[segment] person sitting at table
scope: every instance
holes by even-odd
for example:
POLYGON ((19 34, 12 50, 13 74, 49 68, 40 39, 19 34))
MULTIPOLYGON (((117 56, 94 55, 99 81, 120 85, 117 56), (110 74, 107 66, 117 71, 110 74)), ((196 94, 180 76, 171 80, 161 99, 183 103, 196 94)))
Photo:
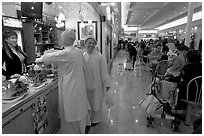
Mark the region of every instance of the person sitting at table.
POLYGON ((157 44, 156 46, 156 50, 151 52, 148 56, 148 57, 150 61, 150 68, 151 68, 153 73, 155 72, 153 71, 157 68, 156 67, 158 61, 156 60, 160 59, 163 54, 161 51, 162 45, 161 44, 157 44))
MULTIPOLYGON (((187 83, 188 85, 189 81, 195 77, 203 75, 202 74, 202 69, 201 56, 198 52, 194 50, 190 50, 186 55, 187 62, 185 66, 180 70, 180 72, 179 76, 173 77, 166 79, 170 82, 174 82, 178 84, 179 91, 178 96, 178 104, 177 109, 180 110, 185 110, 186 108, 186 103, 182 102, 181 99, 186 99, 187 87, 187 83)), ((191 87, 189 91, 189 100, 193 100, 195 97, 195 90, 194 92, 195 87, 191 87)))
POLYGON ((167 70, 166 76, 178 76, 181 69, 186 63, 185 56, 186 58, 186 53, 188 52, 189 48, 187 46, 183 45, 182 44, 179 48, 178 46, 179 55, 174 57, 171 64, 169 64, 169 68, 167 70))
POLYGON ((148 57, 150 60, 151 61, 156 61, 159 57, 160 59, 163 54, 161 51, 162 45, 161 44, 157 44, 156 46, 156 50, 151 52, 148 56, 148 57))
POLYGON ((169 51, 169 47, 166 45, 165 44, 162 48, 163 56, 162 54, 161 58, 158 58, 157 61, 168 60, 168 55, 167 54, 169 51))
POLYGON ((2 75, 6 77, 6 81, 7 80, 11 78, 20 77, 21 74, 22 76, 23 70, 23 66, 25 66, 24 61, 27 55, 22 51, 20 46, 18 46, 17 41, 17 37, 18 37, 15 31, 11 30, 5 30, 3 33, 3 39, 2 56, 2 75))

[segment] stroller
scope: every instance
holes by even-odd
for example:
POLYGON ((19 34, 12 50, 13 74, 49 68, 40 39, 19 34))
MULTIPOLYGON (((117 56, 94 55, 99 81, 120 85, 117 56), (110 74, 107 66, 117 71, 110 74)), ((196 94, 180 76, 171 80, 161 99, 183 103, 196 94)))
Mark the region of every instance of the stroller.
POLYGON ((176 108, 178 95, 178 90, 174 84, 163 80, 159 80, 159 78, 155 77, 157 78, 154 78, 150 86, 150 90, 140 102, 141 107, 146 111, 147 115, 147 127, 153 127, 154 119, 155 118, 161 118, 165 119, 172 120, 171 125, 172 132, 173 131, 178 131, 179 133, 180 129, 179 127, 180 125, 180 121, 176 118, 177 116, 177 112, 176 108), (156 114, 154 113, 160 109, 161 108, 163 108, 162 111, 161 115, 156 114), (165 90, 167 91, 162 91, 165 90))

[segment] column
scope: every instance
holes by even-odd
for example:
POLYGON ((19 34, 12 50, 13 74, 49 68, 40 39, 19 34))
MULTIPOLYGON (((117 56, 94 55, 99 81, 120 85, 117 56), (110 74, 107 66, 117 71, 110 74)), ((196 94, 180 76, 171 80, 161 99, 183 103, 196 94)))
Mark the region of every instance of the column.
POLYGON ((202 31, 202 26, 200 25, 198 26, 197 27, 195 41, 195 45, 194 46, 195 50, 198 50, 199 46, 199 42, 202 37, 201 35, 202 31))
POLYGON ((190 40, 192 39, 190 39, 192 27, 192 20, 194 7, 194 3, 193 2, 189 2, 188 9, 188 13, 187 20, 186 29, 185 44, 186 46, 190 47, 190 40))

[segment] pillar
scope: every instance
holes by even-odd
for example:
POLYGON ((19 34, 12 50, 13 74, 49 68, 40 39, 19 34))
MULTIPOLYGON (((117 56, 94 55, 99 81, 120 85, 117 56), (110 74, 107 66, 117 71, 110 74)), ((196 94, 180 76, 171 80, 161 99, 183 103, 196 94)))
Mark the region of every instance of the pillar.
POLYGON ((194 46, 195 50, 198 50, 199 46, 200 39, 203 37, 201 36, 202 30, 202 26, 200 25, 198 26, 197 27, 195 41, 195 45, 194 46))
POLYGON ((190 47, 190 42, 191 38, 190 40, 191 36, 190 38, 191 34, 192 26, 192 20, 194 8, 194 3, 193 2, 189 2, 188 9, 188 13, 187 20, 186 29, 185 44, 186 46, 190 47))

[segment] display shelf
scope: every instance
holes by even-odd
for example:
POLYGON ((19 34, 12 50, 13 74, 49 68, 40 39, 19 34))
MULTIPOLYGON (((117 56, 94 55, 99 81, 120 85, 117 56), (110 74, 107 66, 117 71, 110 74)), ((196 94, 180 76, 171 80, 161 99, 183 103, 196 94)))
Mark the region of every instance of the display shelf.
POLYGON ((54 48, 54 43, 52 43, 50 34, 51 34, 49 30, 49 26, 47 26, 44 24, 36 22, 35 24, 34 22, 34 38, 36 49, 36 54, 41 54, 41 55, 43 54, 45 50, 52 48, 54 48))

